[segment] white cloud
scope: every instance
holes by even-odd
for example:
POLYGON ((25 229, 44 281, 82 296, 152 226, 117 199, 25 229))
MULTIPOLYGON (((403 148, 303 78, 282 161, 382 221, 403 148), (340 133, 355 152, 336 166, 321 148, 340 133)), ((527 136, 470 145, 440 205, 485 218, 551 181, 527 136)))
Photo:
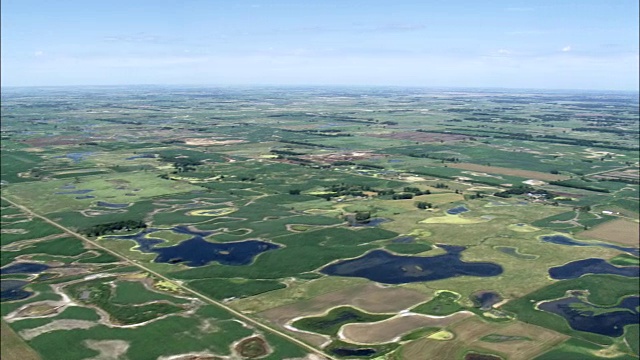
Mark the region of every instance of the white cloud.
POLYGON ((496 52, 500 55, 507 55, 511 54, 511 51, 504 49, 500 49, 496 52))
POLYGON ((564 47, 563 47, 561 51, 564 52, 568 52, 572 50, 571 46, 569 45, 564 47))
POLYGON ((39 57, 44 55, 44 52, 40 50, 34 52, 34 56, 35 56, 39 57))

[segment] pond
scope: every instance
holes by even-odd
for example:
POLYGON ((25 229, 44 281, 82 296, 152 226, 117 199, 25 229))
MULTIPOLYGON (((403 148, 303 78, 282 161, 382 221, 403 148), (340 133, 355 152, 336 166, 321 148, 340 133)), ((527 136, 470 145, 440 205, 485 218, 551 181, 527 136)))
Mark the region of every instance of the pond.
POLYGON ((446 213, 451 215, 455 215, 469 211, 465 206, 461 205, 450 209, 446 211, 446 213))
POLYGON ((60 156, 56 156, 53 158, 68 158, 72 160, 75 163, 79 162, 85 158, 91 155, 93 155, 93 152, 80 152, 76 153, 67 153, 66 155, 60 156))
POLYGON ((214 243, 206 241, 203 237, 213 234, 213 231, 198 231, 182 226, 178 226, 169 230, 182 234, 192 235, 190 239, 183 241, 176 245, 167 247, 155 247, 155 245, 165 242, 165 240, 145 237, 146 235, 155 232, 161 229, 148 229, 134 235, 110 236, 106 238, 120 240, 135 240, 139 246, 138 250, 147 253, 156 253, 157 255, 153 262, 174 264, 181 263, 191 267, 203 266, 215 261, 223 265, 230 265, 237 266, 250 264, 256 256, 263 252, 279 248, 280 246, 275 244, 258 240, 248 240, 236 242, 214 243))
POLYGON ((142 158, 155 158, 155 155, 153 154, 139 154, 141 155, 136 155, 126 158, 126 160, 132 160, 142 158))
POLYGON ((0 269, 0 274, 4 275, 5 274, 36 274, 48 269, 49 266, 39 263, 24 263, 16 263, 0 269))
POLYGON ((75 195, 85 194, 93 191, 95 190, 89 189, 84 189, 82 190, 77 190, 67 191, 57 192, 54 194, 77 194, 75 195))
POLYGON ((597 246, 601 247, 610 248, 622 251, 627 252, 636 256, 640 256, 640 249, 636 248, 628 247, 624 247, 616 245, 604 243, 590 242, 576 240, 563 235, 551 235, 547 236, 542 236, 541 239, 543 241, 561 245, 578 246, 597 246))
POLYGON ((346 357, 349 356, 358 356, 362 357, 366 356, 370 356, 378 352, 374 349, 370 348, 334 348, 329 351, 334 355, 346 357))
POLYGON ((463 262, 460 258, 460 253, 466 248, 459 246, 437 245, 448 253, 432 257, 404 256, 395 255, 382 250, 374 250, 358 258, 342 261, 326 266, 320 270, 321 273, 335 276, 360 277, 382 283, 395 284, 439 280, 459 276, 473 276, 486 277, 500 275, 503 270, 500 265, 489 262, 463 262))
POLYGON ((17 280, 0 280, 0 302, 11 301, 23 299, 28 297, 33 294, 22 289, 29 283, 27 281, 17 280))
POLYGON ((589 258, 571 262, 560 266, 550 268, 549 271, 551 278, 559 280, 564 279, 574 279, 586 274, 610 274, 631 277, 640 277, 640 267, 628 266, 622 267, 614 266, 603 259, 593 258, 589 258))
POLYGON ((88 199, 95 198, 95 196, 91 195, 83 195, 81 196, 76 196, 75 199, 88 199))
POLYGON ((123 204, 115 203, 111 203, 100 201, 99 201, 95 204, 98 206, 106 207, 111 208, 125 208, 129 206, 131 205, 128 203, 121 203, 123 204))
POLYGON ((620 304, 613 307, 608 307, 596 306, 576 297, 569 297, 542 303, 538 305, 539 309, 559 315, 565 318, 572 329, 582 331, 590 332, 607 336, 618 337, 624 334, 624 326, 631 324, 639 324, 639 319, 638 306, 640 306, 640 297, 635 296, 625 298, 620 304))

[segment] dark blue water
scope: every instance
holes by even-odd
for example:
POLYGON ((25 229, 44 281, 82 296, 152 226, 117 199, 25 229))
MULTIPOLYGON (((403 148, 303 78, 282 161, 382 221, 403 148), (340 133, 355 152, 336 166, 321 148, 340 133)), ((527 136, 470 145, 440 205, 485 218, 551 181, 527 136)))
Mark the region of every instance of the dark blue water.
POLYGON ((331 353, 335 355, 342 356, 370 356, 376 353, 377 352, 375 349, 369 348, 352 349, 346 348, 335 348, 330 350, 331 353))
POLYGON ((89 189, 84 189, 82 190, 77 190, 67 191, 57 192, 54 194, 85 194, 93 191, 95 190, 89 189))
POLYGON ((620 309, 595 315, 593 311, 581 310, 572 307, 571 304, 583 303, 598 309, 611 309, 612 307, 603 307, 591 305, 576 297, 569 297, 539 304, 538 307, 542 310, 557 314, 565 318, 568 322, 571 328, 575 330, 590 332, 607 336, 618 337, 624 334, 624 326, 631 324, 638 324, 640 317, 638 310, 638 306, 640 306, 640 296, 626 297, 622 302, 614 307, 620 309))
POLYGON ((78 196, 74 198, 76 199, 88 199, 95 198, 95 196, 89 195, 84 195, 82 196, 78 196))
POLYGON ((560 280, 563 279, 574 279, 586 274, 610 274, 631 277, 640 277, 640 267, 629 266, 621 267, 615 266, 602 259, 592 258, 580 260, 571 262, 561 266, 549 268, 549 273, 551 278, 560 280))
POLYGON ((101 201, 97 201, 97 206, 99 206, 111 208, 125 208, 129 206, 131 204, 127 203, 122 204, 114 203, 110 203, 101 201))
POLYGON ((49 268, 47 265, 39 263, 16 263, 0 269, 0 274, 4 275, 5 274, 36 274, 41 272, 49 268))
POLYGON ((62 186, 59 188, 65 190, 71 189, 75 189, 76 188, 75 186, 70 184, 67 184, 62 186))
POLYGON ((405 161, 398 159, 397 159, 391 159, 387 161, 390 163, 400 163, 405 161))
POLYGON ((113 236, 107 236, 111 239, 133 240, 138 243, 140 251, 148 253, 156 253, 157 255, 153 262, 164 263, 182 263, 191 267, 203 266, 215 261, 221 264, 238 266, 250 264, 256 256, 263 252, 281 247, 275 244, 257 240, 247 240, 238 242, 218 243, 207 242, 203 237, 213 234, 213 231, 204 231, 190 230, 183 226, 179 226, 170 229, 175 232, 193 236, 190 239, 183 241, 176 245, 168 247, 155 247, 155 245, 165 241, 160 239, 146 238, 145 235, 156 231, 159 229, 148 229, 135 235, 113 236))
POLYGON ((474 294, 470 297, 474 304, 474 306, 479 308, 482 310, 487 310, 491 309, 494 304, 496 304, 502 300, 502 297, 498 293, 490 291, 483 291, 474 294))
POLYGON ((139 154, 141 155, 137 155, 126 158, 126 160, 131 160, 141 158, 155 158, 155 155, 153 154, 139 154))
POLYGON ((63 156, 57 156, 53 158, 67 158, 72 159, 74 163, 76 163, 93 154, 93 152, 81 152, 77 153, 69 153, 63 156))
POLYGON ((627 252, 636 256, 640 256, 640 249, 636 248, 626 247, 622 247, 617 245, 602 243, 595 243, 580 241, 561 235, 551 235, 547 236, 542 236, 541 239, 542 241, 556 244, 574 246, 597 246, 601 247, 610 248, 622 251, 627 252))
POLYGON ((29 283, 27 281, 17 280, 0 280, 0 302, 18 300, 23 299, 29 297, 32 293, 22 289, 29 283))
POLYGON ((446 211, 447 213, 451 215, 455 215, 469 211, 465 206, 457 206, 446 211))
POLYGON ((373 281, 390 284, 396 284, 437 280, 464 275, 486 277, 500 275, 503 270, 501 266, 491 262, 477 262, 471 263, 463 262, 460 258, 460 253, 466 248, 459 246, 451 246, 437 245, 445 250, 447 254, 430 257, 408 256, 402 256, 391 254, 383 250, 374 250, 361 257, 332 264, 322 268, 321 272, 328 275, 366 278, 373 281))

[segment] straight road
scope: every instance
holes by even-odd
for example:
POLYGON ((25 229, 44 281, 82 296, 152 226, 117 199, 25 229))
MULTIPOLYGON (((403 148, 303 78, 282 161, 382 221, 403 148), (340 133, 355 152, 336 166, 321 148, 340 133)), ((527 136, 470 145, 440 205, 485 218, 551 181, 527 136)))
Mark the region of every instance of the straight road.
POLYGON ((321 356, 324 359, 339 360, 285 333, 257 321, 231 308, 226 305, 208 297, 177 282, 141 264, 129 259, 122 255, 97 243, 96 241, 91 240, 84 236, 44 216, 37 214, 28 208, 2 196, 1 198, 31 216, 39 218, 48 223, 77 238, 95 247, 103 250, 117 257, 125 262, 135 266, 153 275, 178 287, 187 292, 192 294, 209 303, 219 307, 231 313, 235 316, 257 327, 284 338, 300 346, 314 354, 321 356))

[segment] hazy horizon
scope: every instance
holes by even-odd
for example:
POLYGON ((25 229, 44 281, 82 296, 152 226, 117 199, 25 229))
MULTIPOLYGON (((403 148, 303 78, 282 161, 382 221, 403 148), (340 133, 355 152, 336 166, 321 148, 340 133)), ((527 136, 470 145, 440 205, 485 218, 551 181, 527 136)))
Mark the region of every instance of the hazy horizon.
POLYGON ((278 1, 241 0, 232 2, 190 0, 182 2, 141 0, 132 2, 118 0, 106 3, 77 1, 6 0, 1 2, 1 87, 92 86, 355 86, 442 88, 469 88, 611 91, 639 91, 638 2, 633 0, 603 1, 558 1, 544 0, 535 2, 498 0, 487 3, 467 0, 450 3, 431 1, 330 1, 307 3, 288 0, 278 1))

